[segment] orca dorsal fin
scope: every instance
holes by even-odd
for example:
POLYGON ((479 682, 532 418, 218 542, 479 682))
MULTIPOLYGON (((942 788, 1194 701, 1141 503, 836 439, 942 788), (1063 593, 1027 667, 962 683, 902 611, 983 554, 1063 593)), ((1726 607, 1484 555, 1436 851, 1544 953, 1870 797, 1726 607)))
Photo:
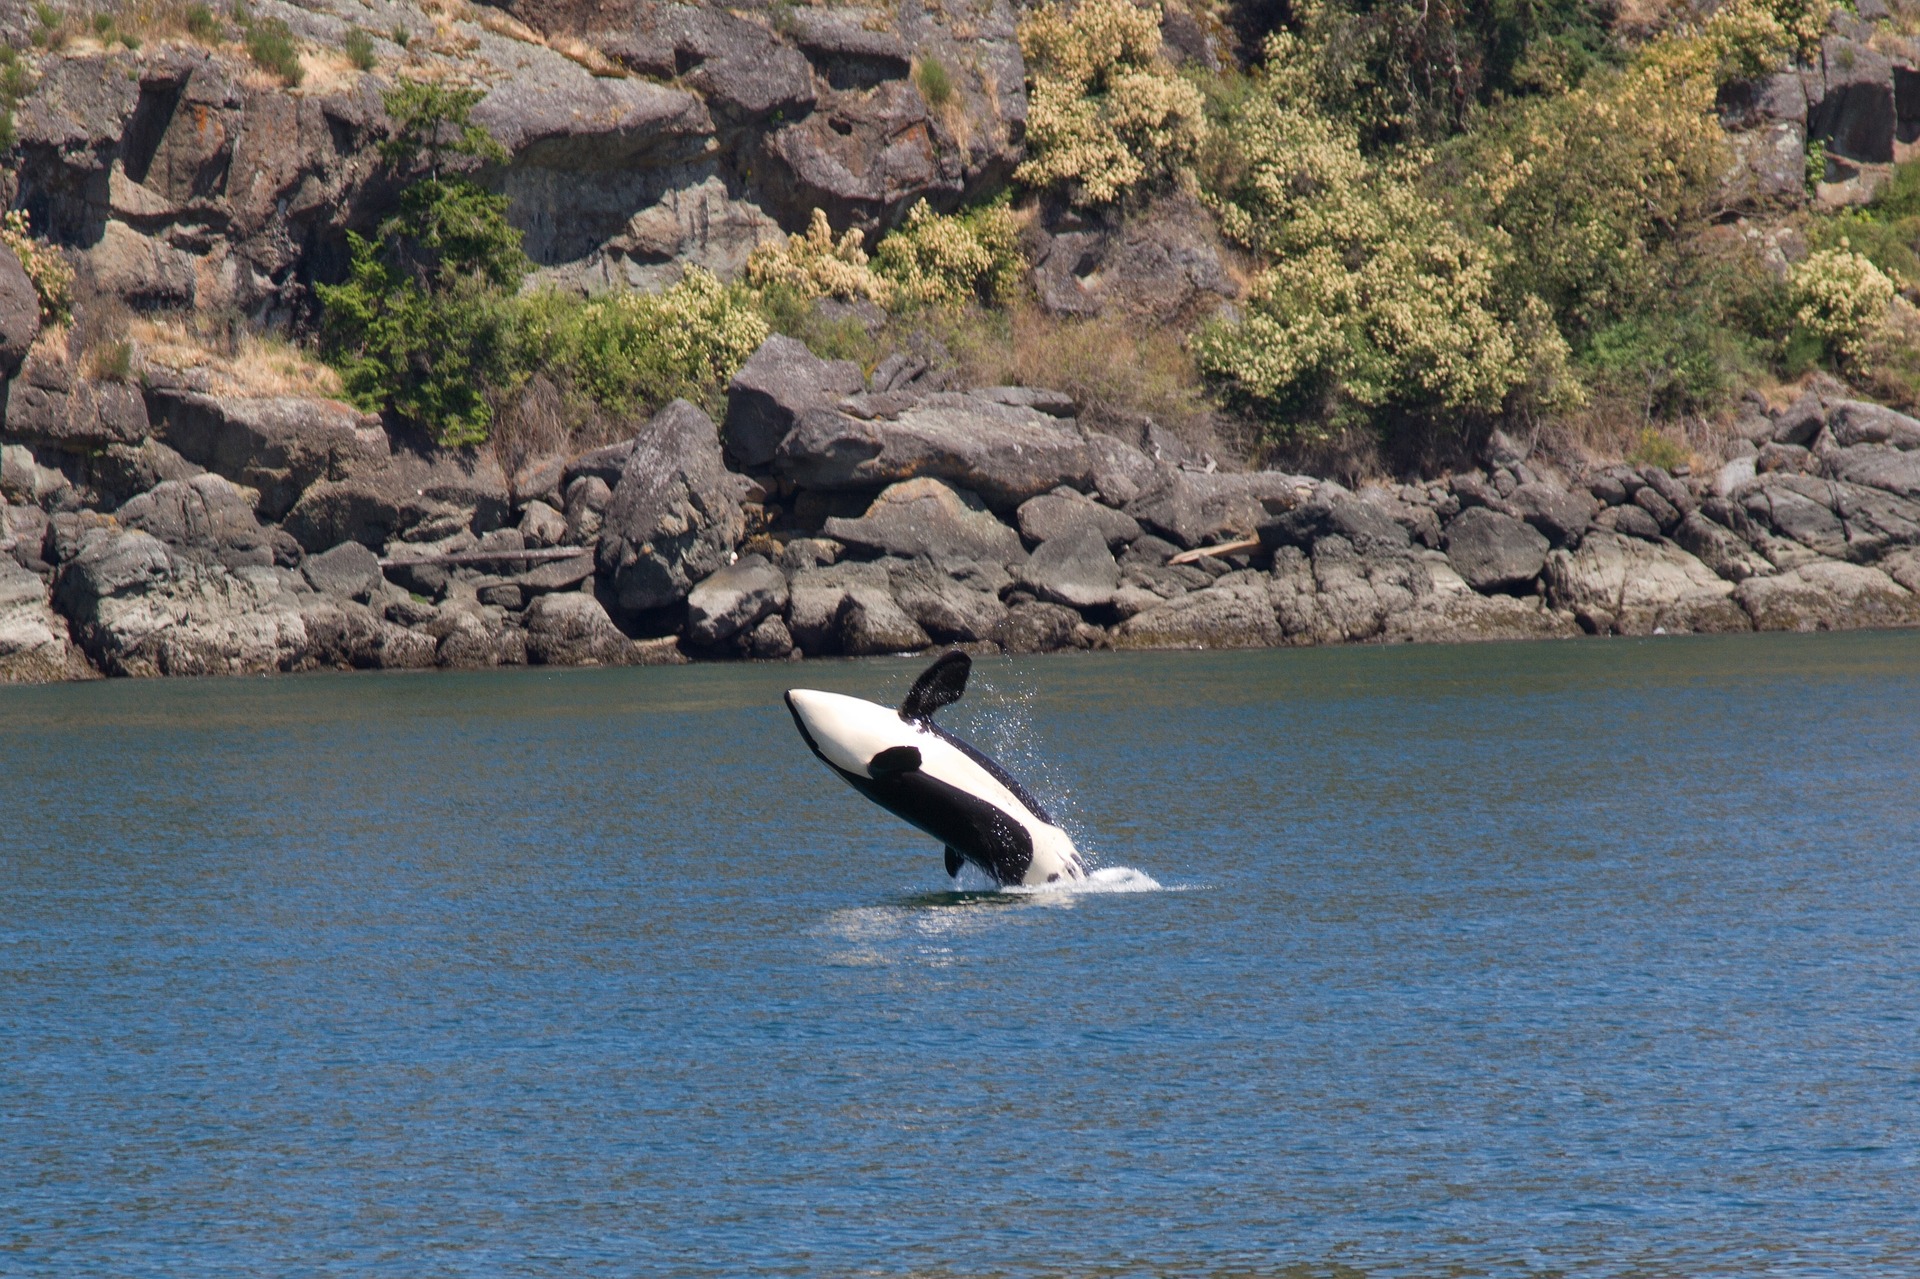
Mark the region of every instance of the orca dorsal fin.
POLYGON ((900 707, 899 714, 902 719, 911 722, 930 720, 938 710, 959 700, 964 693, 971 666, 971 658, 963 651, 951 650, 941 656, 918 677, 900 707))
POLYGON ((950 846, 945 846, 944 851, 944 861, 946 871, 950 878, 957 879, 964 862, 963 855, 950 846))

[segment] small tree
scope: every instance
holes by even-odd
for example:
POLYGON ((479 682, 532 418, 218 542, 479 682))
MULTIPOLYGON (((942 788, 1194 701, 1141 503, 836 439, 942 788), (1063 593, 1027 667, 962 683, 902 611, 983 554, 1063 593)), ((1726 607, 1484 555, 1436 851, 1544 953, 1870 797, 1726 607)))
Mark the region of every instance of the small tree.
POLYGON ((323 307, 323 348, 353 401, 421 425, 444 445, 466 445, 486 440, 492 417, 486 391, 512 380, 511 298, 528 268, 519 233, 506 219, 507 200, 482 189, 463 170, 474 162, 504 161, 506 151, 468 116, 481 94, 424 82, 402 82, 383 97, 394 128, 380 153, 398 176, 412 176, 395 213, 380 224, 373 240, 349 232, 350 269, 343 284, 317 287, 323 307))

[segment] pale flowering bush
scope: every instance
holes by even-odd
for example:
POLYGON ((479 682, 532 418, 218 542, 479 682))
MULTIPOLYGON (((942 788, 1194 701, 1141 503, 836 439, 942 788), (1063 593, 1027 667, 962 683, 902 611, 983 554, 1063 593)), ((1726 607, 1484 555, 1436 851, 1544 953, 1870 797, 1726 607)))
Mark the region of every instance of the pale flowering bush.
POLYGON ((1898 291, 1892 281, 1866 257, 1851 250, 1843 241, 1839 248, 1814 252, 1790 270, 1789 287, 1799 327, 1818 336, 1831 350, 1858 368, 1866 363, 1870 344, 1885 325, 1898 291))
POLYGON ((824 210, 815 208, 807 232, 788 236, 785 240, 759 245, 750 253, 746 268, 746 280, 757 288, 787 290, 801 298, 833 297, 845 300, 867 299, 884 306, 892 299, 892 285, 869 266, 869 258, 863 248, 863 232, 852 228, 836 241, 824 210))
POLYGON ((1127 0, 1083 0, 1069 12, 1055 3, 1038 9, 1019 25, 1019 39, 1030 71, 1027 132, 1028 159, 1016 171, 1016 178, 1033 188, 1059 190, 1080 206, 1111 205, 1173 177, 1193 163, 1208 130, 1201 93, 1160 60, 1159 5, 1141 9, 1127 0))
POLYGON ((1009 301, 1017 294, 1025 269, 1015 217, 1003 202, 963 214, 939 216, 923 201, 913 207, 904 225, 881 241, 874 256, 875 268, 893 287, 893 296, 898 302, 928 304, 979 301, 992 304, 1009 301))
POLYGON ((49 324, 63 323, 70 317, 74 276, 72 268, 58 249, 33 237, 25 210, 15 209, 7 212, 0 222, 0 241, 14 252, 38 295, 42 322, 49 324))

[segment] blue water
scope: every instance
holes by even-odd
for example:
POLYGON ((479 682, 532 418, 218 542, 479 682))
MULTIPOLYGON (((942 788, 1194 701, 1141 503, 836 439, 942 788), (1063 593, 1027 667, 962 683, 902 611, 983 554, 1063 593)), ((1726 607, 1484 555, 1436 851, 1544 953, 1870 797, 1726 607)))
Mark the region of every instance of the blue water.
POLYGON ((919 668, 911 661, 459 675, 364 675, 0 689, 0 1274, 117 1276, 868 1275, 1916 1275, 1920 1253, 1920 633, 982 661, 969 699, 943 716, 1027 776, 1129 892, 1030 895, 948 891, 937 847, 866 804, 805 753, 777 697, 792 682, 894 700, 919 668))

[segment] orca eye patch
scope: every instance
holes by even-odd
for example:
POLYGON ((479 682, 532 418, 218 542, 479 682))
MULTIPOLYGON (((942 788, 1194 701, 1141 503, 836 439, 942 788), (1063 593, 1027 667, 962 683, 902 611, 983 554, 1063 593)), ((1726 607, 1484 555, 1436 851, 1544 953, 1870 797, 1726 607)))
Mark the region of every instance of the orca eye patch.
POLYGON ((868 773, 874 780, 883 780, 921 769, 922 757, 918 748, 911 746, 898 746, 881 751, 868 762, 868 773))

